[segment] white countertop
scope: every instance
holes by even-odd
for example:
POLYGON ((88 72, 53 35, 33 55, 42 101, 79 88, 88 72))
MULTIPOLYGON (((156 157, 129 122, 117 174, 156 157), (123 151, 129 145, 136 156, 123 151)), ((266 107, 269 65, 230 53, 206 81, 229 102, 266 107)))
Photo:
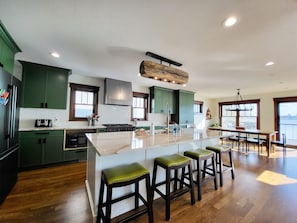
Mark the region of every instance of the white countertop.
POLYGON ((46 127, 41 127, 37 128, 37 127, 20 128, 19 131, 37 131, 46 130, 44 131, 51 130, 69 130, 74 129, 72 130, 77 129, 95 129, 106 128, 105 126, 101 125, 98 125, 94 126, 62 126, 46 127))
POLYGON ((147 133, 147 134, 141 136, 137 136, 134 131, 126 132, 115 132, 93 133, 87 133, 86 135, 89 141, 95 148, 99 155, 108 155, 113 154, 139 149, 144 149, 156 147, 176 144, 184 142, 189 142, 197 140, 202 140, 212 138, 218 138, 219 134, 214 131, 203 131, 191 128, 183 129, 181 134, 177 133, 176 135, 172 134, 162 133, 151 135, 147 133))

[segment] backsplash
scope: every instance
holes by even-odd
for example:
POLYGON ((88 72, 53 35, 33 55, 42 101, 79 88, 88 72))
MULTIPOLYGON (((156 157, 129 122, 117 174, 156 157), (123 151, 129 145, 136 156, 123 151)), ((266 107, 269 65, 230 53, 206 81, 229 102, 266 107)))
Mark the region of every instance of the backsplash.
MULTIPOLYGON (((130 114, 131 106, 118 106, 99 104, 99 110, 98 108, 100 119, 94 124, 99 126, 103 124, 131 124, 139 126, 149 126, 152 122, 156 125, 166 125, 166 115, 160 114, 148 113, 148 121, 140 121, 134 122, 130 120, 130 114)), ((53 126, 56 127, 87 126, 88 124, 87 120, 85 121, 69 121, 69 113, 68 109, 64 110, 58 109, 46 109, 20 108, 20 129, 29 128, 34 127, 35 121, 37 119, 53 119, 53 126)))

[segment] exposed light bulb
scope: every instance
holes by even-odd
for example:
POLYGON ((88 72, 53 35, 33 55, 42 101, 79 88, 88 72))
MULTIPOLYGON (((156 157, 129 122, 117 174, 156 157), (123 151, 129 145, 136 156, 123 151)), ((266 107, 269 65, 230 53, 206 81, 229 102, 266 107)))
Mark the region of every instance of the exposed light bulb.
POLYGON ((235 25, 237 22, 237 18, 233 16, 228 18, 224 21, 224 26, 226 27, 230 27, 235 25))
POLYGON ((59 58, 60 57, 59 53, 55 52, 51 52, 50 54, 52 57, 59 58))
POLYGON ((274 62, 272 61, 268 62, 264 65, 266 66, 269 66, 274 65, 274 62))

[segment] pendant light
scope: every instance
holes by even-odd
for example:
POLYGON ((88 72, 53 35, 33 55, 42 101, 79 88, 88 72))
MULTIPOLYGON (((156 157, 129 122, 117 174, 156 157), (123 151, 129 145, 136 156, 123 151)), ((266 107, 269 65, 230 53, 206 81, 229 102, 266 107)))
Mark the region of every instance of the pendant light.
POLYGON ((244 102, 242 97, 240 93, 240 89, 237 89, 236 101, 231 105, 231 107, 226 109, 226 111, 251 111, 252 109, 252 107, 247 107, 245 102, 244 102))

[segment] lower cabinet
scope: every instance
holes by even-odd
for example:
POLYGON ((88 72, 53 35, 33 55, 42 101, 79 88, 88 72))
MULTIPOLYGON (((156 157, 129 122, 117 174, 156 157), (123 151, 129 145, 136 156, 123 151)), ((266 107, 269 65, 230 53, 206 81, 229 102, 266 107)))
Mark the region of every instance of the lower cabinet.
POLYGON ((79 149, 77 150, 70 150, 64 151, 64 161, 73 161, 78 160, 83 161, 87 160, 87 149, 79 149))
POLYGON ((86 144, 86 140, 87 140, 84 135, 86 133, 105 132, 105 128, 100 129, 91 129, 63 130, 58 130, 24 131, 20 132, 20 140, 19 163, 19 168, 25 168, 36 167, 58 163, 66 162, 79 161, 83 161, 87 160, 87 146, 82 144, 86 144), (84 137, 80 137, 76 139, 79 145, 72 147, 68 145, 69 137, 66 137, 70 134, 79 135, 83 135, 84 137), (64 141, 64 134, 66 139, 64 143, 64 141))
POLYGON ((51 130, 49 131, 43 130, 41 131, 36 131, 20 132, 20 147, 19 166, 20 168, 38 166, 50 164, 54 163, 63 162, 64 160, 64 153, 63 149, 64 137, 64 130, 51 130))

